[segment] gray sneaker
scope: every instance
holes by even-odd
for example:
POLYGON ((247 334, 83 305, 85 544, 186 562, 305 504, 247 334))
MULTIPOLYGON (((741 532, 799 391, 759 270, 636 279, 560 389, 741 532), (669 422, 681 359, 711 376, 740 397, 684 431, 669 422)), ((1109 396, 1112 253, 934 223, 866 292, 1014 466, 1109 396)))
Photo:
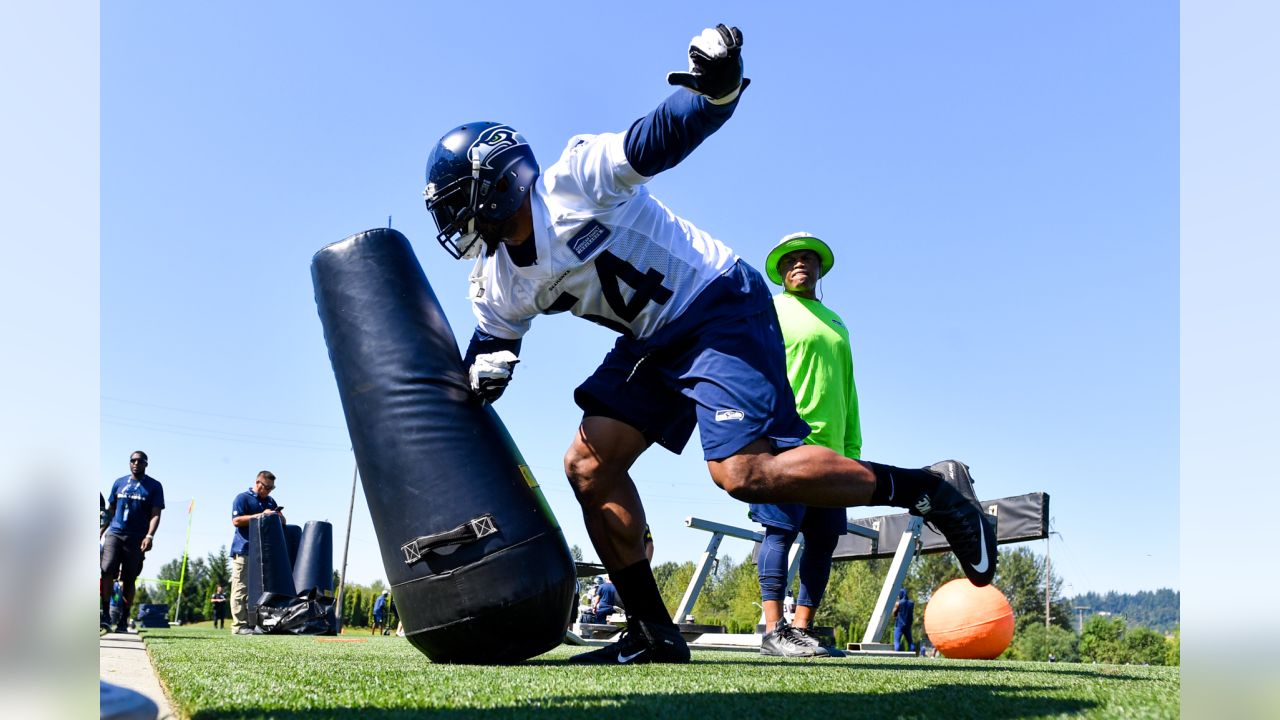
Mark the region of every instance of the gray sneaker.
POLYGON ((803 628, 795 626, 791 626, 792 631, 797 638, 802 642, 814 648, 824 651, 825 655, 818 656, 840 657, 844 657, 846 653, 826 643, 827 637, 816 635, 807 628, 803 628))
POLYGON ((254 631, 251 627, 245 626, 240 626, 235 629, 233 633, 235 635, 255 635, 254 631))
POLYGON ((800 633, 784 619, 780 619, 777 623, 774 630, 764 635, 761 642, 760 654, 770 656, 793 657, 825 657, 829 655, 825 648, 815 644, 811 646, 804 635, 800 633))

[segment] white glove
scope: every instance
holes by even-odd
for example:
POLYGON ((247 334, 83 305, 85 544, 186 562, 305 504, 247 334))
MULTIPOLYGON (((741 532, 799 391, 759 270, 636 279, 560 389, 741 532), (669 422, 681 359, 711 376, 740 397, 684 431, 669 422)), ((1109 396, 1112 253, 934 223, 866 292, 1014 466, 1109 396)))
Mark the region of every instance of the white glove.
POLYGON ((487 403, 492 403, 502 395, 510 381, 514 366, 520 361, 513 352, 505 351, 477 355, 469 370, 470 390, 487 403))

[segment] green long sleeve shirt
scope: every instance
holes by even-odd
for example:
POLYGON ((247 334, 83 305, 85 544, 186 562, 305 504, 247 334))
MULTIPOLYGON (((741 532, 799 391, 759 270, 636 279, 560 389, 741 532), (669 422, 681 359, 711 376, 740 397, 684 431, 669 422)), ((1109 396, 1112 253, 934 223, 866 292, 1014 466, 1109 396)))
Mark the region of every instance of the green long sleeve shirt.
POLYGON ((805 442, 826 447, 851 458, 859 458, 862 444, 857 396, 848 330, 839 316, 820 302, 783 293, 773 297, 785 342, 788 378, 794 393, 798 413, 813 429, 805 442))

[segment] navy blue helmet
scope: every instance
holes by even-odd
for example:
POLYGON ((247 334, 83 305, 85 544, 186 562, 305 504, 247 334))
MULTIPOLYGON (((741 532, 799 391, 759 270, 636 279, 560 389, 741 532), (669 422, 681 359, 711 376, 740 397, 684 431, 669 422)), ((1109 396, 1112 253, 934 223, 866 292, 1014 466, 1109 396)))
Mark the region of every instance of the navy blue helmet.
POLYGON ((539 173, 539 168, 529 145, 517 131, 509 126, 492 122, 476 122, 462 125, 445 134, 432 151, 427 164, 424 195, 427 209, 432 215, 438 230, 437 240, 454 258, 470 258, 478 255, 483 244, 475 222, 499 223, 508 219, 521 207, 539 173))

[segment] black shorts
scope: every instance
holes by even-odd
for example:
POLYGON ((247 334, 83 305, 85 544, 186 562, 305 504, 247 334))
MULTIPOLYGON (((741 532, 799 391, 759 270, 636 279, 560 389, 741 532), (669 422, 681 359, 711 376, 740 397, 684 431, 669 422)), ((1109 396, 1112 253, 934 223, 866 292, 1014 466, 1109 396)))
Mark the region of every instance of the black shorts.
POLYGON ((142 569, 145 556, 140 546, 142 540, 123 537, 107 531, 103 537, 104 541, 101 564, 102 575, 114 578, 119 574, 121 581, 126 583, 131 582, 139 576, 142 569))

